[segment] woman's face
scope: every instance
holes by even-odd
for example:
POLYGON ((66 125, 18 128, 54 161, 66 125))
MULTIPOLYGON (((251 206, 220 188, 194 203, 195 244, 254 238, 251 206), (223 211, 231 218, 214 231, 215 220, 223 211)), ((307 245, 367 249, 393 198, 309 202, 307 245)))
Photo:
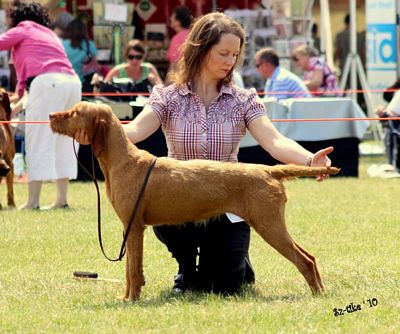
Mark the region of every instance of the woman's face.
POLYGON ((128 54, 127 59, 129 66, 135 67, 140 66, 142 61, 143 61, 144 56, 143 53, 141 53, 131 48, 128 54))
POLYGON ((203 72, 211 78, 219 80, 223 79, 230 73, 232 69, 235 65, 240 52, 240 38, 233 34, 229 33, 221 35, 219 43, 214 45, 210 50, 205 60, 203 72))
POLYGON ((293 56, 292 58, 296 65, 302 69, 303 70, 307 70, 309 61, 309 56, 304 54, 300 54, 300 53, 298 54, 293 56))
POLYGON ((170 17, 170 27, 177 32, 180 30, 181 26, 180 21, 176 20, 176 17, 174 12, 170 17))

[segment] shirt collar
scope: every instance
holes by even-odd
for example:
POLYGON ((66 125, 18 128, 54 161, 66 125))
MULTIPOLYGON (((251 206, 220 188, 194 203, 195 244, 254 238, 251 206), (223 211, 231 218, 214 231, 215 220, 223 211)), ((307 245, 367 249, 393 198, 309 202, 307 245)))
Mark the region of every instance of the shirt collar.
POLYGON ((280 73, 280 68, 281 67, 277 66, 274 71, 270 79, 271 80, 275 80, 278 76, 280 73))
MULTIPOLYGON (((191 82, 189 82, 178 86, 180 87, 178 89, 179 94, 184 96, 190 94, 192 94, 191 82)), ((220 96, 223 94, 233 95, 232 89, 232 85, 230 84, 223 84, 220 91, 219 96, 220 96)))

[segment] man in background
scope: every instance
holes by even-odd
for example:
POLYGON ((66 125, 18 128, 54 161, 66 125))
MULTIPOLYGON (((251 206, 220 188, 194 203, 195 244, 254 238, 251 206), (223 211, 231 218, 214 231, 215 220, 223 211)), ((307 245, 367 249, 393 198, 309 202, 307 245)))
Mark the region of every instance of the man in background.
POLYGON ((266 47, 259 50, 255 55, 255 63, 258 71, 263 78, 267 79, 265 86, 265 96, 275 97, 277 100, 281 100, 290 98, 311 97, 311 95, 308 89, 297 75, 285 69, 280 67, 279 57, 273 48, 266 47))

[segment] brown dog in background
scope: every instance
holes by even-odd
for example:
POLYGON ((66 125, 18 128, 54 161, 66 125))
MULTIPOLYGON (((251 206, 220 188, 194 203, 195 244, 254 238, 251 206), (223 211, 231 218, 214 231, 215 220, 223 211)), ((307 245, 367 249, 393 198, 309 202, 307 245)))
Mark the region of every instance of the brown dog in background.
MULTIPOLYGON (((15 207, 13 187, 14 172, 13 159, 15 154, 15 150, 14 139, 9 124, 0 123, 0 184, 3 177, 6 177, 7 191, 7 205, 10 207, 15 207)), ((2 89, 0 92, 0 121, 11 121, 11 111, 9 98, 7 93, 2 89)), ((0 202, 0 209, 2 207, 0 202)))
MULTIPOLYGON (((180 161, 165 157, 157 159, 149 180, 127 240, 126 281, 125 298, 129 300, 137 299, 144 284, 143 265, 143 238, 146 225, 177 224, 208 219, 229 211, 243 218, 268 243, 297 267, 314 293, 321 293, 324 288, 317 266, 315 258, 292 239, 287 230, 285 222, 285 205, 287 200, 282 180, 288 178, 302 176, 315 176, 325 174, 337 174, 340 169, 333 167, 310 167, 291 165, 270 166, 254 164, 220 162, 207 160, 198 160, 180 161)), ((109 106, 85 102, 81 102, 68 111, 50 114, 50 127, 55 132, 73 137, 78 129, 84 130, 89 136, 94 153, 98 160, 104 175, 107 195, 126 231, 134 204, 150 164, 154 156, 147 152, 139 149, 129 141, 121 124, 109 106)))

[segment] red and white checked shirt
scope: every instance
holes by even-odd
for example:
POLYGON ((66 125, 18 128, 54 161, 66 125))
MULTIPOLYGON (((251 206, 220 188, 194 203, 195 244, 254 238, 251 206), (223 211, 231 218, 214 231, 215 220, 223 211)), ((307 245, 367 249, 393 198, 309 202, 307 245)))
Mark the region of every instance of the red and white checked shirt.
POLYGON ((256 118, 266 115, 266 109, 255 90, 246 90, 233 85, 226 85, 222 86, 220 93, 212 102, 207 111, 198 95, 192 92, 189 85, 178 85, 174 84, 166 87, 159 85, 155 86, 147 104, 160 119, 168 148, 168 157, 180 160, 203 159, 232 162, 236 162, 241 138, 245 135, 247 126, 256 118))

